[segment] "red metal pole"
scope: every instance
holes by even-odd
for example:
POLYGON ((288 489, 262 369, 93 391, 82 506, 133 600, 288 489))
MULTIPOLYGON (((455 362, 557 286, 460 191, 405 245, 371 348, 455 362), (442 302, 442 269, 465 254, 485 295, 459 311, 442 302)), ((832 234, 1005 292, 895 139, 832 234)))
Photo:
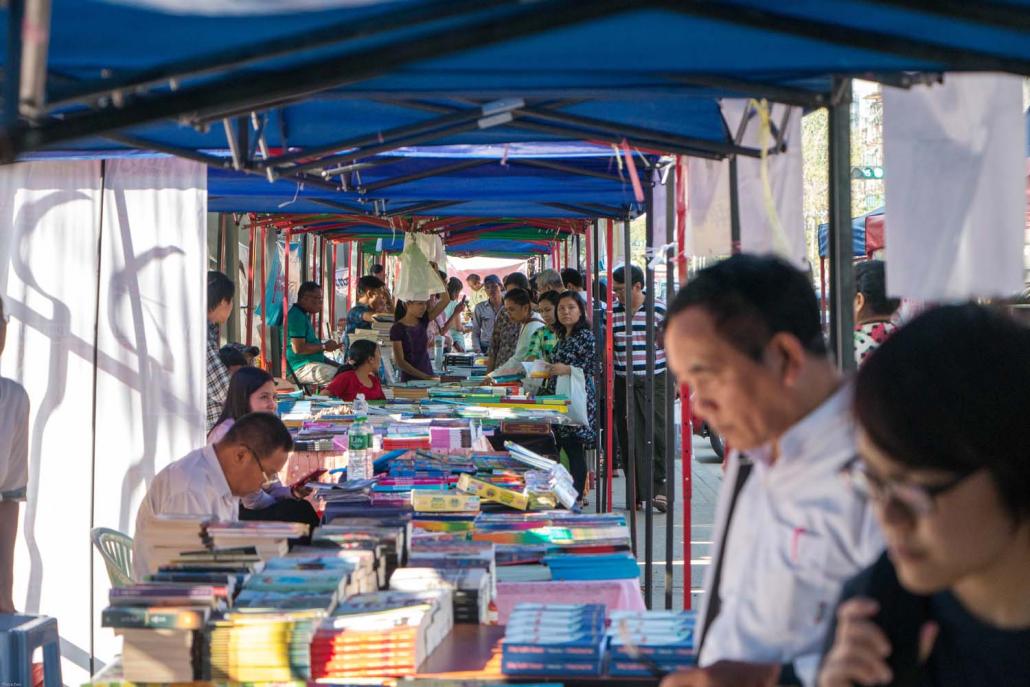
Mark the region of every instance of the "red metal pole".
POLYGON ((246 325, 247 329, 246 336, 246 345, 251 347, 253 335, 253 326, 254 306, 253 302, 254 288, 254 268, 256 260, 255 249, 255 228, 252 224, 249 228, 250 246, 248 259, 247 274, 248 283, 247 288, 247 310, 246 325))
POLYGON ((336 263, 336 245, 334 241, 330 240, 328 244, 330 272, 328 280, 330 284, 329 309, 333 331, 335 332, 336 322, 337 318, 335 305, 336 295, 335 285, 336 263))
POLYGON ((820 268, 820 293, 821 315, 821 326, 826 320, 826 310, 827 306, 826 291, 825 257, 824 259, 821 255, 819 260, 820 268))
MULTIPOLYGON (((691 568, 692 512, 692 443, 690 389, 688 385, 684 383, 679 386, 681 409, 681 458, 684 535, 684 609, 691 609, 692 572, 691 568)), ((681 287, 687 282, 687 259, 685 253, 685 230, 688 199, 686 197, 686 166, 682 158, 677 158, 676 173, 676 217, 677 269, 681 287)))
POLYGON ((589 317, 592 317, 592 272, 593 262, 592 258, 593 254, 592 245, 592 232, 589 227, 585 232, 585 241, 586 261, 584 273, 584 286, 586 289, 586 309, 589 317))
POLYGON ((613 286, 613 220, 608 218, 606 229, 606 259, 607 281, 606 312, 605 325, 606 347, 605 366, 606 378, 607 415, 606 459, 607 463, 606 478, 607 499, 606 500, 608 512, 612 512, 613 506, 612 502, 613 452, 614 415, 613 411, 614 397, 614 365, 613 304, 614 293, 613 286))
POLYGON ((287 361, 286 356, 289 343, 288 332, 288 309, 290 277, 291 237, 290 230, 287 228, 284 233, 285 238, 284 265, 284 287, 281 328, 282 336, 282 362, 281 369, 283 378, 287 378, 287 361))
POLYGON ((348 278, 347 301, 348 312, 353 305, 354 301, 354 295, 356 278, 355 277, 356 271, 355 249, 353 241, 348 241, 348 278))
POLYGON ((261 231, 261 255, 260 266, 261 282, 261 307, 262 311, 261 334, 261 357, 264 362, 266 371, 271 369, 269 351, 267 342, 268 328, 267 303, 267 276, 266 263, 267 241, 267 231, 266 227, 262 226, 261 231))

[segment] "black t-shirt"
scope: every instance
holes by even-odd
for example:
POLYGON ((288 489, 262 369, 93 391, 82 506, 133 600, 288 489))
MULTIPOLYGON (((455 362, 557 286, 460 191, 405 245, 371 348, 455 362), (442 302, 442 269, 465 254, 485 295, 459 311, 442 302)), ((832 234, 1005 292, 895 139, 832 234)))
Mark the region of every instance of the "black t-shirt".
MULTIPOLYGON (((888 659, 896 678, 893 687, 1030 687, 1030 627, 1018 630, 999 629, 973 616, 949 590, 928 597, 918 596, 907 591, 898 582, 893 565, 885 552, 880 559, 845 585, 841 602, 860 595, 880 601, 881 614, 875 619, 885 631, 895 653, 888 659), (915 654, 919 630, 924 623, 931 620, 939 624, 940 630, 929 659, 923 666, 915 666, 915 654)), ((836 631, 835 620, 827 636, 825 656, 832 646, 836 631)))
POLYGON ((924 684, 928 687, 1030 687, 1030 628, 1015 630, 1000 629, 986 623, 969 613, 951 592, 942 592, 931 597, 929 607, 930 618, 938 623, 941 630, 925 670, 924 684))

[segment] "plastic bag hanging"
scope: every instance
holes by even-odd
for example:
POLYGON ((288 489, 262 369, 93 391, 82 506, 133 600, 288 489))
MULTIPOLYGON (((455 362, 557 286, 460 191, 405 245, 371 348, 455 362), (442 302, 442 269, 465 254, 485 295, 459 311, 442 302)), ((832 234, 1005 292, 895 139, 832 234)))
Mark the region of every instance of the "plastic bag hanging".
POLYGON ((420 301, 428 299, 430 295, 441 293, 446 290, 445 284, 420 248, 417 236, 409 233, 405 237, 404 247, 401 256, 395 297, 405 301, 412 300, 420 301))

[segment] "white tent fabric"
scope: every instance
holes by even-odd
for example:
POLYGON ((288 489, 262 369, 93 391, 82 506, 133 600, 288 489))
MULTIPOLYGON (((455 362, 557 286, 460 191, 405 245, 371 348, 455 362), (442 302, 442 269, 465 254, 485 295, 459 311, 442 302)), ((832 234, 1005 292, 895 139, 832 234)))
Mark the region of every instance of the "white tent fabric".
POLYGON ((887 284, 891 295, 927 301, 960 300, 1011 294, 1022 290, 1026 168, 1025 164, 1026 136, 1022 107, 1022 77, 987 74, 947 74, 944 84, 905 90, 884 88, 884 146, 887 212, 890 219, 886 237, 887 284))
POLYGON ((729 166, 727 160, 710 160, 699 158, 689 158, 686 163, 687 179, 685 186, 688 212, 685 233, 685 255, 697 257, 730 255, 731 251, 731 222, 729 192, 729 166))
MULTIPOLYGON (((806 250, 803 211, 803 164, 800 108, 791 108, 784 138, 787 148, 785 152, 769 155, 766 159, 771 205, 783 233, 776 230, 762 177, 762 160, 755 158, 737 157, 738 189, 742 251, 756 253, 776 253, 801 266, 805 263, 806 250)), ((767 148, 774 144, 773 137, 763 138, 760 118, 754 113, 749 114, 749 100, 725 99, 720 104, 730 132, 736 134, 743 117, 750 116, 741 144, 748 147, 759 148, 764 142, 767 148)), ((778 127, 782 124, 786 106, 774 104, 770 106, 770 121, 778 127)))
POLYGON ((106 603, 108 581, 105 567, 88 544, 91 527, 104 526, 128 532, 149 479, 162 467, 203 442, 205 375, 206 172, 201 164, 164 158, 17 164, 0 169, 0 209, 12 222, 0 235, 0 285, 11 320, 6 351, 0 359, 0 373, 24 384, 31 398, 28 504, 23 508, 16 555, 15 602, 21 610, 59 617, 65 682, 83 682, 98 665, 90 659, 112 660, 116 648, 111 631, 99 628, 99 614, 106 603))

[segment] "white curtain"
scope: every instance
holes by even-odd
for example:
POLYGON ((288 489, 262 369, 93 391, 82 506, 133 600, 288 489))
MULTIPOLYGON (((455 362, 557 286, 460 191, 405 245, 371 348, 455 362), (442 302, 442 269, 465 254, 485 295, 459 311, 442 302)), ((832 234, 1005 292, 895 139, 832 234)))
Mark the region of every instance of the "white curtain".
POLYGON ((0 206, 4 229, 0 231, 0 290, 12 319, 0 373, 25 385, 31 399, 28 503, 23 509, 16 554, 15 601, 20 610, 56 616, 61 631, 64 678, 70 684, 84 681, 99 664, 91 664, 91 655, 104 662, 114 657, 113 636, 99 628, 99 614, 106 603, 108 584, 106 570, 88 542, 90 529, 101 525, 130 533, 136 508, 153 473, 203 441, 205 370, 206 172, 202 166, 172 158, 126 160, 23 163, 0 168, 0 206))
POLYGON ((944 84, 907 90, 884 88, 884 145, 887 211, 886 252, 888 289, 892 295, 928 301, 958 300, 1011 294, 1022 290, 1026 167, 1026 136, 1022 106, 1022 77, 990 74, 947 74, 944 84))

